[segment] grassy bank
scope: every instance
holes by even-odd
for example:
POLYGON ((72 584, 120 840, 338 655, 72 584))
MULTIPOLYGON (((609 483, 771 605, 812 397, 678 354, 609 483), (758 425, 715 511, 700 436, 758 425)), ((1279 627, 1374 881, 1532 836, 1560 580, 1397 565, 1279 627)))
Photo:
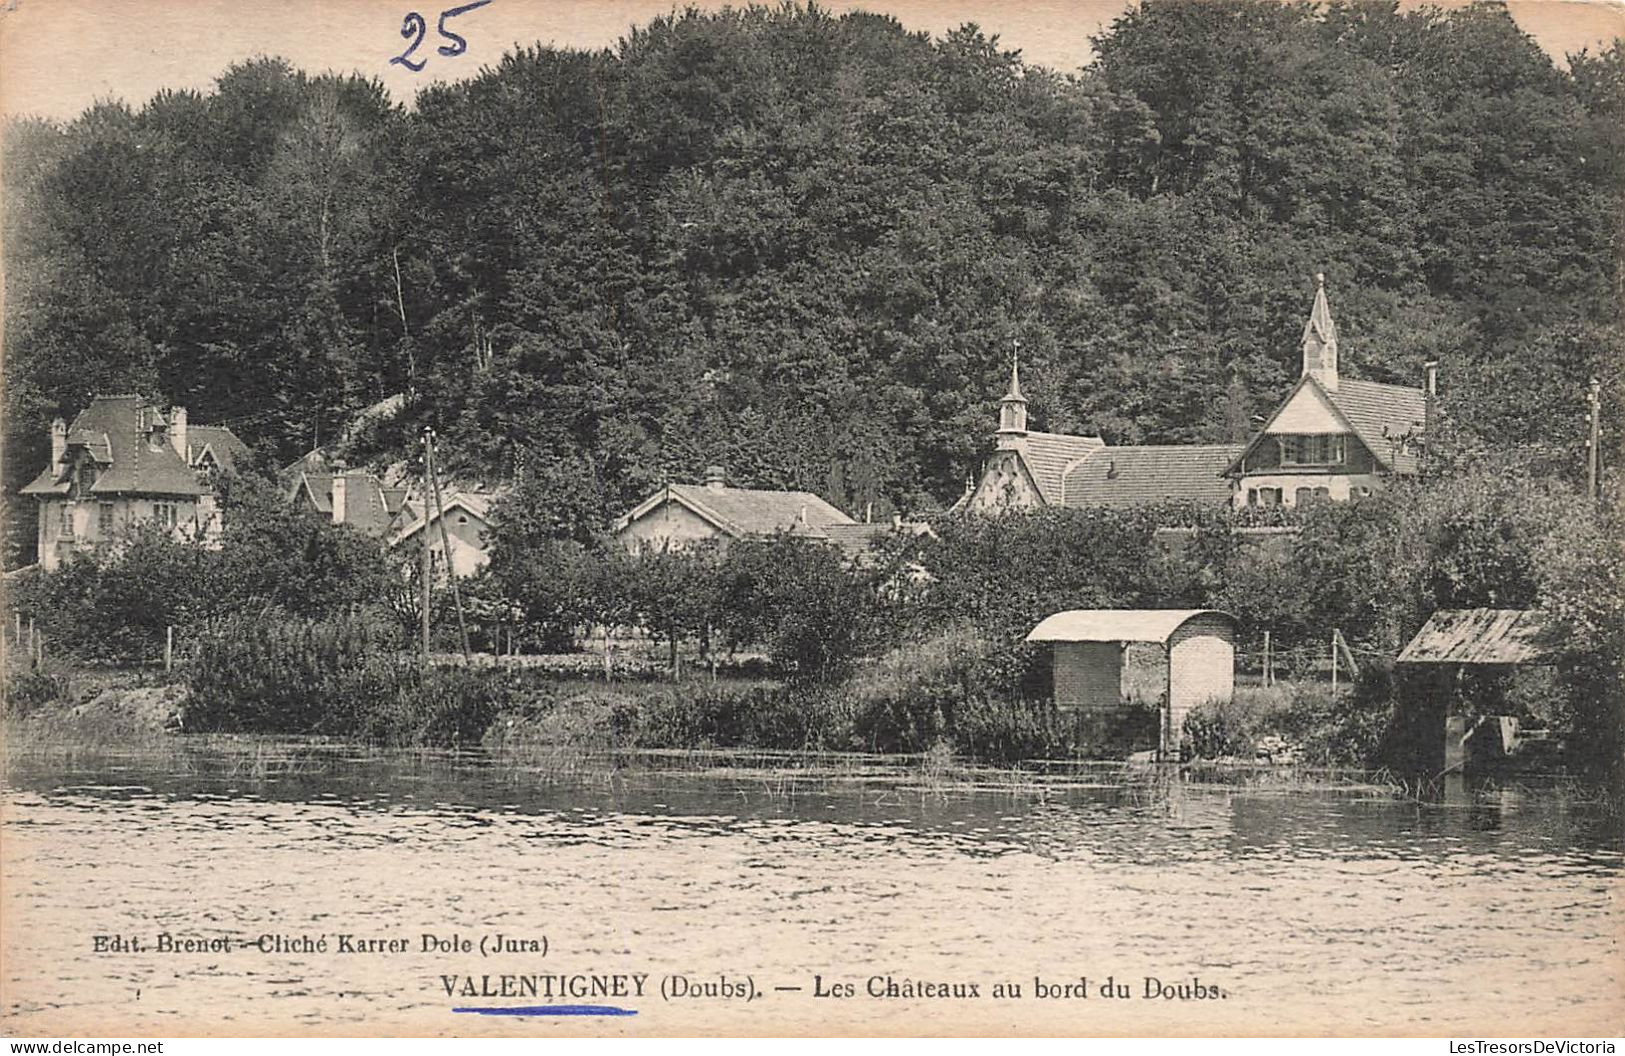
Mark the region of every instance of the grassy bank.
MULTIPOLYGON (((358 619, 311 621, 233 619, 212 625, 172 681, 153 671, 14 673, 8 681, 10 716, 27 719, 41 733, 94 741, 185 733, 313 736, 397 747, 486 747, 565 765, 621 751, 742 749, 792 753, 873 753, 985 766, 1115 755, 1108 745, 1082 745, 1049 701, 1023 693, 1031 664, 971 628, 958 626, 860 664, 837 683, 735 674, 719 678, 697 669, 683 681, 656 678, 609 681, 537 666, 423 666, 394 634, 358 619)), ((1271 764, 1353 768, 1374 766, 1387 717, 1381 705, 1348 693, 1334 699, 1324 686, 1241 688, 1232 702, 1197 708, 1184 730, 1197 757, 1256 760, 1261 746, 1276 745, 1271 764)))

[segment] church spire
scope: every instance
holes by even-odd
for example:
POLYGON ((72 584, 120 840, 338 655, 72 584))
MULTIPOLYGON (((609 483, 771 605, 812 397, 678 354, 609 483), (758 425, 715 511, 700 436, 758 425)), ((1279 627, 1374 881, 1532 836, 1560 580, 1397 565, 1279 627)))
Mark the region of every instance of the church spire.
POLYGON ((1027 432, 1027 401, 1021 390, 1019 376, 1019 340, 1013 349, 1010 388, 1000 402, 1000 423, 998 431, 1001 447, 1014 445, 1017 439, 1025 436, 1027 432))
POLYGON ((1326 390, 1335 391, 1338 387, 1338 352, 1336 327, 1332 318, 1325 292, 1325 275, 1317 272, 1316 279, 1317 287, 1314 302, 1303 332, 1302 343, 1303 364, 1302 373, 1306 376, 1313 376, 1326 390))

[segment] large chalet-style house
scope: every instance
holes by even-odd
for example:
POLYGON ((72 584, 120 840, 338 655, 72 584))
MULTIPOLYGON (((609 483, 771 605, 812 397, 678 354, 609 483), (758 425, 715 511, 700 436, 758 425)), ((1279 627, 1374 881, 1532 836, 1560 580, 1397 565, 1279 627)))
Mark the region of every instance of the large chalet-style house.
MULTIPOLYGON (((617 540, 632 553, 682 549, 708 540, 724 547, 736 539, 766 539, 779 533, 835 544, 851 559, 861 559, 878 539, 901 527, 901 522, 861 523, 811 492, 729 487, 722 467, 711 466, 702 485, 670 483, 657 490, 616 521, 612 529, 617 540)), ((920 531, 922 527, 910 525, 907 530, 920 531)))
POLYGON ((1343 378, 1339 375, 1337 330, 1326 298, 1323 275, 1317 275, 1316 296, 1302 335, 1302 371, 1298 382, 1225 472, 1235 483, 1235 506, 1297 506, 1316 499, 1346 500, 1366 495, 1379 488, 1384 477, 1416 475, 1423 438, 1429 428, 1436 385, 1436 367, 1427 363, 1425 387, 1421 388, 1343 378))
POLYGON ((143 521, 157 524, 178 539, 212 545, 218 542, 221 525, 214 483, 215 474, 230 469, 248 447, 226 427, 189 424, 185 407, 171 407, 166 414, 139 395, 96 396, 71 424, 58 417, 50 426, 51 462, 21 493, 38 499, 38 564, 51 571, 75 554, 88 553, 110 546, 127 526, 143 521))
POLYGON ((1001 400, 996 445, 979 479, 954 508, 978 513, 1039 507, 1125 507, 1169 502, 1206 506, 1294 506, 1317 499, 1344 500, 1371 493, 1386 476, 1415 474, 1436 378, 1432 364, 1428 365, 1426 389, 1339 378, 1336 328, 1325 295, 1323 276, 1317 276, 1317 291, 1302 339, 1303 371, 1298 382, 1248 444, 1108 445, 1099 437, 1036 432, 1027 428, 1027 404, 1014 363, 1009 391, 1001 400))

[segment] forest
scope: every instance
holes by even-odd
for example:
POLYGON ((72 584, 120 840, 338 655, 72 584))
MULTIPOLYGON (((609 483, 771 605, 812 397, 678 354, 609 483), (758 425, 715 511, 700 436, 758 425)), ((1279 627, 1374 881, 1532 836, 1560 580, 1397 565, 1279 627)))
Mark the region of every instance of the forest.
MULTIPOLYGON (((527 46, 460 83, 430 87, 409 107, 360 76, 308 75, 273 57, 233 66, 208 93, 165 92, 143 103, 103 102, 69 122, 15 119, 5 127, 6 490, 11 496, 46 459, 46 423, 102 392, 139 391, 231 428, 278 462, 336 440, 359 409, 404 392, 407 411, 388 427, 349 441, 352 461, 402 459, 425 424, 438 429, 449 468, 465 479, 504 483, 532 466, 567 467, 582 505, 615 513, 652 486, 720 463, 740 485, 809 488, 850 509, 928 513, 954 501, 981 460, 1017 341, 1037 428, 1097 433, 1116 443, 1238 439, 1297 374, 1298 340, 1316 272, 1326 273, 1348 375, 1416 384, 1423 360, 1436 357, 1453 426, 1487 447, 1524 449, 1555 477, 1584 478, 1586 379, 1602 378, 1606 449, 1621 433, 1621 223, 1625 213, 1625 49, 1552 59, 1497 5, 1399 11, 1395 3, 1148 0, 1108 26, 1072 72, 1033 66, 974 24, 933 39, 888 17, 791 4, 659 17, 599 52, 527 46)), ((8 566, 30 559, 33 511, 15 502, 8 566)))

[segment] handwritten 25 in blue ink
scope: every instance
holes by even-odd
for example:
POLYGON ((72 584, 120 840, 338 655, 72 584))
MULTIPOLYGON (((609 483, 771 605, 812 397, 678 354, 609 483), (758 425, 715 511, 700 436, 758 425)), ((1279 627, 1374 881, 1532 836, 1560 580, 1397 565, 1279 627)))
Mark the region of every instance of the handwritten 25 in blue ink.
MULTIPOLYGON (((410 11, 404 18, 400 32, 401 36, 412 41, 408 48, 401 54, 390 59, 390 64, 399 64, 414 72, 422 71, 428 59, 413 60, 411 56, 422 44, 427 31, 426 21, 417 11, 410 11)), ((461 6, 444 10, 440 13, 437 26, 438 34, 452 43, 437 47, 438 54, 452 58, 467 51, 467 39, 445 28, 447 20, 487 5, 493 0, 475 0, 461 6)))

